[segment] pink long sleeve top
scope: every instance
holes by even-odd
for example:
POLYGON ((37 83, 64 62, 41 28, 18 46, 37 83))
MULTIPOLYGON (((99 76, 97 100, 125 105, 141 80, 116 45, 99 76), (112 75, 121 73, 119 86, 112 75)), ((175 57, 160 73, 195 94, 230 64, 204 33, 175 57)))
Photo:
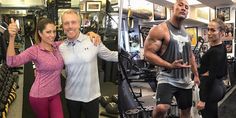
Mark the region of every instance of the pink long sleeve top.
MULTIPOLYGON (((11 67, 16 67, 31 61, 35 64, 36 68, 36 75, 35 80, 31 88, 30 92, 30 96, 39 98, 48 97, 55 95, 61 92, 61 84, 60 75, 64 65, 63 59, 58 49, 58 47, 60 44, 60 42, 56 42, 58 43, 54 43, 53 48, 54 46, 54 51, 50 52, 42 48, 40 44, 38 45, 34 45, 26 49, 26 50, 19 54, 14 56, 7 56, 7 65, 11 67)), ((27 73, 28 72, 24 73, 27 74, 27 73)))

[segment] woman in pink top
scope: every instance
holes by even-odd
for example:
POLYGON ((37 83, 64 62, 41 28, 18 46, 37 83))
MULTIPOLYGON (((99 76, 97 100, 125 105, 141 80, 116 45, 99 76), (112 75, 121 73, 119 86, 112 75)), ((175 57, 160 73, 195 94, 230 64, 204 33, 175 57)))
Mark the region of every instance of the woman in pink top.
POLYGON ((7 51, 7 66, 14 67, 19 66, 26 63, 30 61, 34 62, 36 69, 36 75, 35 80, 32 86, 30 91, 29 98, 30 104, 37 117, 38 118, 63 118, 63 112, 60 95, 61 89, 61 84, 60 75, 64 65, 63 60, 59 52, 58 47, 60 43, 55 43, 54 40, 56 36, 56 27, 53 21, 49 19, 45 18, 39 21, 37 25, 38 36, 40 43, 32 46, 28 48, 24 51, 18 55, 15 54, 14 45, 16 34, 18 30, 15 22, 12 18, 8 28, 10 36, 9 43, 7 51))

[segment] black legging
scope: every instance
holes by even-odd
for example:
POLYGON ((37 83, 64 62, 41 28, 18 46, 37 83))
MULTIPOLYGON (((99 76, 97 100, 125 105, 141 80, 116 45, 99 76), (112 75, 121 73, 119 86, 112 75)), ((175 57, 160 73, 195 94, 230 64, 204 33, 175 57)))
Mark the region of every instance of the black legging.
POLYGON ((99 99, 97 98, 87 103, 78 101, 74 101, 67 99, 66 98, 69 115, 69 118, 85 118, 83 117, 88 118, 99 118, 99 99), (82 114, 83 112, 83 116, 82 114))
MULTIPOLYGON (((205 118, 218 118, 218 102, 222 99, 223 99, 224 96, 226 92, 226 89, 222 80, 223 79, 215 79, 211 84, 213 85, 208 87, 212 87, 211 88, 208 93, 208 96, 205 103, 205 109, 201 110, 202 117, 205 118)), ((208 78, 202 78, 205 79, 210 79, 208 78)))

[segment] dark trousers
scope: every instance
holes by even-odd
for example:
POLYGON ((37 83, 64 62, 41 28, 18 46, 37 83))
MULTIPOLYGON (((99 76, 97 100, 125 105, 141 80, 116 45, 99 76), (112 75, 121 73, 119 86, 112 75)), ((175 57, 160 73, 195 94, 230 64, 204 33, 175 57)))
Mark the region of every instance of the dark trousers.
POLYGON ((226 92, 226 89, 222 81, 222 80, 217 79, 211 84, 213 84, 209 92, 209 96, 207 98, 205 105, 205 109, 201 110, 201 115, 202 113, 203 118, 218 118, 218 102, 222 99, 223 99, 224 96, 226 92))
POLYGON ((218 118, 218 102, 210 102, 212 103, 206 102, 205 107, 205 109, 201 110, 202 117, 205 118, 218 118))
POLYGON ((87 102, 74 101, 66 99, 67 103, 68 110, 69 114, 69 118, 99 118, 99 99, 97 98, 91 101, 86 103, 87 102), (82 116, 82 111, 84 115, 84 117, 82 117, 82 116))

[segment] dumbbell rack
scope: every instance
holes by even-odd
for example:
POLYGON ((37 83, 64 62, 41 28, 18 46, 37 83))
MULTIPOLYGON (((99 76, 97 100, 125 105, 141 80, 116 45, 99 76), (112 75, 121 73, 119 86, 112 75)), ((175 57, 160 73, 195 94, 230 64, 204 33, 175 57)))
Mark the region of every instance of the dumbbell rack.
POLYGON ((18 79, 18 76, 17 75, 13 75, 10 70, 6 64, 1 64, 0 67, 0 118, 5 118, 7 117, 8 109, 11 104, 16 98, 16 90, 17 86, 16 79, 18 79))
POLYGON ((101 105, 105 110, 105 111, 100 112, 100 115, 105 116, 112 118, 117 118, 119 114, 118 107, 118 96, 119 95, 115 94, 111 96, 104 96, 100 97, 100 100, 99 101, 101 105))

